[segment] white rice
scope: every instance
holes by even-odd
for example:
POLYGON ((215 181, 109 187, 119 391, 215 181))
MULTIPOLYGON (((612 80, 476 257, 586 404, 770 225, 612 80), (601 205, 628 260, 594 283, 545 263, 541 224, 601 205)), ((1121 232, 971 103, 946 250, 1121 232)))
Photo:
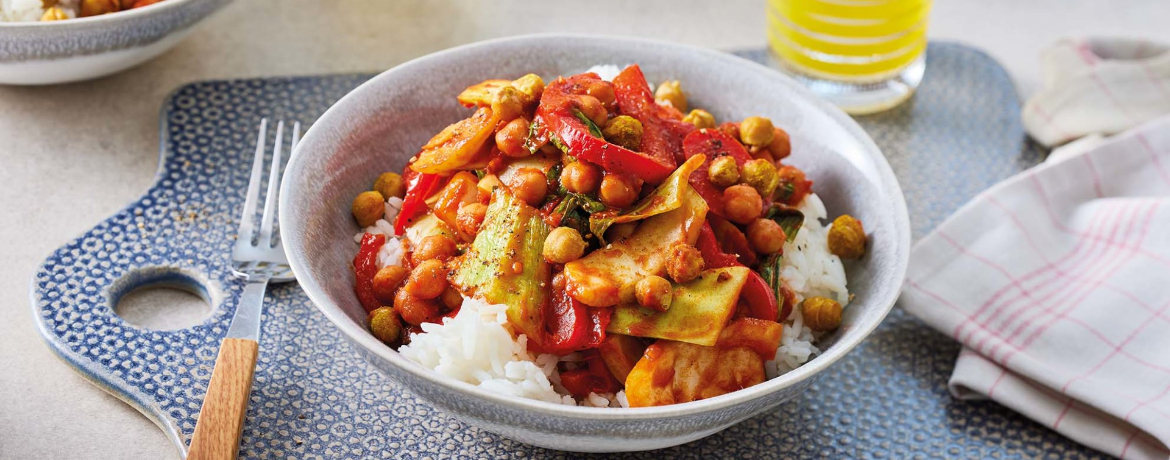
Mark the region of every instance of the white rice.
MULTIPOLYGON (((805 215, 804 222, 793 241, 784 245, 783 256, 785 266, 781 272, 781 276, 795 292, 798 302, 807 297, 822 296, 836 299, 843 306, 847 306, 849 299, 844 268, 838 256, 829 252, 827 241, 828 228, 821 222, 827 215, 823 202, 816 194, 809 194, 798 207, 805 215)), ((793 309, 785 324, 780 347, 774 360, 767 362, 765 368, 767 377, 772 378, 796 368, 821 352, 814 344, 818 337, 810 328, 804 326, 799 307, 793 309)))
POLYGON ((585 73, 591 72, 596 73, 602 80, 611 81, 621 72, 622 68, 616 65, 609 64, 611 65, 596 65, 588 69, 585 73))
MULTIPOLYGON (((489 304, 479 299, 465 298, 463 305, 454 318, 444 318, 442 324, 424 323, 421 327, 424 332, 411 335, 409 344, 399 348, 399 353, 406 358, 447 377, 482 387, 492 392, 539 400, 558 404, 579 405, 573 397, 565 394, 563 387, 559 389, 558 357, 550 354, 534 355, 526 350, 527 338, 522 333, 514 341, 506 317, 507 305, 489 304)), ((591 394, 579 404, 596 407, 629 407, 623 392, 616 395, 591 394)))
POLYGON ((395 220, 401 209, 403 200, 397 197, 389 197, 385 205, 385 212, 384 217, 355 235, 354 240, 358 244, 366 233, 385 235, 386 241, 379 251, 375 265, 380 269, 389 265, 401 265, 405 250, 401 239, 395 236, 394 227, 391 222, 395 220))

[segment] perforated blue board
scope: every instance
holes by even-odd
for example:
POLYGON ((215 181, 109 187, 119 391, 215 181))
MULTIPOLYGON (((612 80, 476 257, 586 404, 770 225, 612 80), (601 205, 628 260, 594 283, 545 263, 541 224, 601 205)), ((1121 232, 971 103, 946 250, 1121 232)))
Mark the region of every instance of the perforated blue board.
MULTIPOLYGON (((241 288, 228 274, 230 237, 246 184, 254 131, 262 116, 310 122, 370 74, 193 83, 177 90, 163 108, 162 153, 158 182, 146 196, 49 256, 32 281, 33 306, 39 328, 54 351, 101 387, 127 401, 158 422, 179 447, 189 442, 218 348, 241 288), (117 296, 134 287, 159 281, 206 287, 209 296, 224 302, 207 321, 189 330, 147 331, 128 324, 112 313, 117 296)), ((896 308, 878 330, 804 394, 788 404, 705 439, 663 451, 620 455, 625 458, 1098 458, 1103 456, 993 403, 955 401, 945 389, 959 346, 896 308)), ((241 458, 580 458, 580 454, 551 451, 514 442, 456 421, 396 386, 367 365, 294 284, 272 288, 266 301, 260 355, 241 447, 241 458)), ((956 43, 931 43, 925 79, 917 95, 896 110, 857 119, 887 155, 905 191, 916 239, 979 191, 1041 160, 1041 153, 1027 141, 1019 119, 1019 101, 1007 73, 987 55, 956 43)), ((756 50, 739 54, 767 62, 767 52, 756 50)))

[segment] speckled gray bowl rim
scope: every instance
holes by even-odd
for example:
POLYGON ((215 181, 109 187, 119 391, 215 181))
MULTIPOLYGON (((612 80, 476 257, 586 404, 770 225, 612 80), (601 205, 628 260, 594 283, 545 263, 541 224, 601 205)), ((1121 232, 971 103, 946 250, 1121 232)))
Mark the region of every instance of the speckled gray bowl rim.
POLYGON ((11 28, 54 28, 62 30, 69 29, 86 29, 100 25, 105 22, 130 21, 143 16, 164 12, 168 9, 181 7, 183 3, 193 2, 199 0, 166 0, 139 8, 93 16, 72 18, 67 20, 49 21, 14 22, 0 22, 0 29, 11 28))
MULTIPOLYGON (((319 310, 353 343, 386 360, 393 365, 435 385, 444 386, 467 395, 521 410, 530 410, 561 417, 597 420, 648 420, 702 413, 755 400, 814 376, 843 357, 866 338, 882 321, 896 302, 900 289, 887 290, 886 298, 874 302, 881 307, 881 315, 874 315, 839 337, 832 347, 796 369, 756 385, 709 399, 663 406, 618 409, 561 405, 527 398, 497 394, 475 385, 444 376, 408 360, 376 339, 332 302, 315 281, 302 275, 310 273, 309 264, 290 244, 285 244, 288 259, 301 287, 319 310)), ((329 119, 337 107, 344 106, 361 97, 366 88, 377 85, 379 80, 396 71, 465 51, 484 51, 500 44, 551 39, 581 39, 605 48, 636 44, 699 54, 721 72, 759 72, 771 77, 775 84, 785 86, 826 114, 861 143, 878 173, 881 187, 886 196, 897 240, 895 274, 889 279, 904 280, 908 262, 911 236, 907 206, 900 186, 891 168, 875 143, 856 122, 838 108, 814 95, 794 80, 773 69, 745 59, 718 51, 652 39, 576 34, 532 34, 476 42, 425 55, 389 69, 351 91, 319 118, 315 126, 329 119)), ((297 171, 297 159, 301 154, 298 149, 292 156, 281 184, 279 209, 281 222, 292 203, 288 202, 290 184, 297 171)), ((309 138, 315 128, 311 127, 303 138, 309 138)))

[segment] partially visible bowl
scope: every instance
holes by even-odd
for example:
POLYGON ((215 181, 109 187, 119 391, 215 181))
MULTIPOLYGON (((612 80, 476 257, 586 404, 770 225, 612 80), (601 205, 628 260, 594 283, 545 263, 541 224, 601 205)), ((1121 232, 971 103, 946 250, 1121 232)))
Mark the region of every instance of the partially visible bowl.
POLYGON ((422 57, 382 73, 341 99, 309 129, 287 166, 279 205, 282 237, 290 263, 304 291, 367 361, 401 385, 461 420, 499 434, 531 444, 570 451, 630 451, 668 447, 707 436, 783 403, 814 383, 818 375, 856 346, 883 320, 899 294, 908 259, 910 232, 905 202, 896 179, 878 148, 852 119, 777 71, 725 53, 657 41, 578 35, 536 35, 481 42, 422 57), (873 241, 866 257, 848 266, 850 290, 857 296, 846 310, 841 328, 820 341, 826 351, 801 367, 761 384, 706 400, 661 407, 614 409, 563 406, 502 395, 444 377, 410 362, 366 332, 365 313, 354 294, 350 262, 357 249, 352 236, 359 231, 350 214, 350 202, 357 193, 368 189, 379 172, 400 170, 420 146, 443 127, 470 114, 454 98, 465 87, 489 78, 515 78, 532 71, 547 78, 581 72, 596 64, 624 64, 639 63, 650 80, 680 79, 692 105, 710 110, 719 120, 739 119, 751 115, 767 116, 789 132, 793 147, 791 162, 805 170, 833 216, 847 212, 864 221, 873 241))
POLYGON ((149 60, 174 46, 191 31, 194 25, 231 0, 167 0, 149 6, 103 15, 57 21, 0 23, 0 84, 27 85, 45 85, 92 79, 121 71, 149 60))

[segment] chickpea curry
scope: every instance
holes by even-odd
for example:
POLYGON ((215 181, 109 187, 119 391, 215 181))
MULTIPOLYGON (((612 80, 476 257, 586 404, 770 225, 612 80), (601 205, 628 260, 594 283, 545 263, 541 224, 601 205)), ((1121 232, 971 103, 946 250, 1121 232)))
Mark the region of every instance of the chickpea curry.
MULTIPOLYGON (((421 148, 401 173, 386 172, 352 202, 353 217, 364 228, 386 217, 386 199, 401 198, 392 237, 402 237, 404 256, 400 264, 377 267, 377 254, 388 236, 366 232, 354 262, 356 295, 368 313, 371 333, 392 347, 407 343, 421 325, 455 315, 466 296, 507 306, 507 323, 514 336, 524 335, 529 350, 561 356, 577 353, 582 364, 560 371, 560 385, 573 396, 624 391, 630 407, 674 404, 717 396, 765 381, 765 362, 773 359, 782 341, 785 323, 798 308, 807 326, 817 332, 834 330, 841 324, 842 304, 825 296, 799 299, 781 275, 785 244, 791 242, 806 219, 799 207, 813 186, 800 169, 784 163, 791 150, 788 134, 763 116, 719 123, 709 111, 690 109, 680 81, 666 81, 653 90, 638 65, 631 65, 608 81, 588 72, 547 82, 533 73, 514 80, 492 79, 470 86, 456 97, 472 113, 442 130, 421 148)), ((867 239, 859 220, 846 215, 831 227, 827 242, 836 256, 862 258, 867 239)))

